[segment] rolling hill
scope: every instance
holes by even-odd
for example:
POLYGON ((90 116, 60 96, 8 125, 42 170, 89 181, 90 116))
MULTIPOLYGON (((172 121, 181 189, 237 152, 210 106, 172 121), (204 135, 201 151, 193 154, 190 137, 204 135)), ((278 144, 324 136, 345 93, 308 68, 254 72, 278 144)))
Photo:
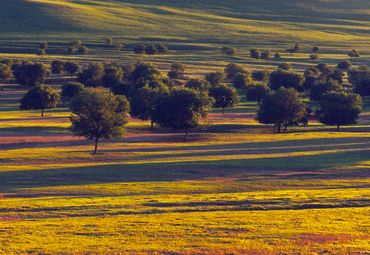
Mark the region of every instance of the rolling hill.
POLYGON ((368 41, 370 37, 370 2, 366 0, 355 0, 351 1, 337 0, 288 0, 284 1, 270 0, 217 0, 213 1, 205 0, 196 1, 190 0, 168 0, 164 1, 142 0, 112 0, 108 1, 96 0, 3 0, 0 12, 0 39, 5 39, 17 37, 28 38, 46 37, 51 38, 79 37, 83 34, 84 38, 109 35, 130 39, 152 39, 174 41, 183 41, 214 44, 231 43, 235 45, 256 42, 286 42, 296 40, 304 40, 310 42, 343 42, 359 43, 368 41))

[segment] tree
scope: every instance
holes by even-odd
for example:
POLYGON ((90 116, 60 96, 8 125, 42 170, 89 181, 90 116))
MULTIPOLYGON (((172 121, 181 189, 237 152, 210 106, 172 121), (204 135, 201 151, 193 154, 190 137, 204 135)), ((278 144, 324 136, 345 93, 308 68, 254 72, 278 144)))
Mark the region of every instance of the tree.
POLYGON ((72 76, 73 75, 77 73, 79 69, 79 65, 77 63, 70 61, 68 61, 64 63, 64 69, 68 74, 72 76))
POLYGON ((145 45, 143 44, 136 44, 135 46, 134 44, 133 50, 135 54, 144 54, 145 52, 145 45))
POLYGON ((283 70, 287 70, 287 71, 292 69, 292 68, 291 64, 287 63, 282 63, 278 65, 278 68, 283 70))
POLYGON ((168 73, 168 77, 171 79, 176 79, 184 77, 185 71, 186 66, 183 64, 178 62, 171 64, 170 71, 168 73))
POLYGON ((59 93, 52 88, 52 87, 44 85, 38 85, 40 86, 36 86, 28 91, 21 100, 20 103, 20 109, 24 110, 28 110, 32 109, 37 110, 41 110, 41 117, 45 116, 44 115, 44 110, 47 109, 51 109, 56 107, 59 102, 60 98, 60 97, 59 93))
POLYGON ((99 63, 93 63, 88 66, 89 67, 78 74, 78 81, 86 86, 91 87, 96 87, 101 85, 102 83, 102 79, 105 73, 105 69, 103 65, 99 63))
POLYGON ((223 48, 222 46, 221 52, 222 54, 230 56, 233 56, 237 54, 237 49, 233 47, 225 46, 223 48))
POLYGON ((69 82, 67 83, 62 85, 62 91, 61 93, 62 99, 64 102, 68 101, 72 98, 80 94, 85 88, 86 87, 82 84, 78 82, 69 82))
POLYGON ((106 65, 104 70, 104 74, 102 78, 102 85, 106 87, 112 87, 118 84, 124 79, 124 74, 123 68, 115 64, 109 64, 107 65, 106 65))
POLYGON ((250 52, 250 57, 255 59, 259 59, 260 57, 260 52, 256 49, 251 49, 250 52))
POLYGON ((0 82, 4 82, 10 79, 12 75, 12 71, 10 66, 6 64, 0 64, 0 82))
POLYGON ((168 47, 162 44, 158 44, 154 46, 156 48, 157 52, 161 53, 159 54, 164 54, 168 52, 169 51, 168 47))
POLYGON ((289 88, 293 88, 299 91, 301 91, 303 88, 304 77, 301 74, 288 71, 280 69, 278 69, 278 70, 271 73, 270 76, 270 88, 274 90, 276 90, 282 87, 289 88))
POLYGON ((368 78, 363 78, 357 81, 354 85, 354 92, 358 94, 359 94, 364 97, 365 96, 369 96, 370 94, 370 77, 366 77, 368 78))
POLYGON ((245 74, 246 76, 250 75, 248 73, 241 65, 231 63, 226 66, 224 71, 226 75, 226 78, 232 80, 234 79, 236 75, 241 74, 245 74))
POLYGON ((158 49, 154 46, 156 45, 147 45, 145 48, 145 53, 149 55, 156 55, 154 54, 158 53, 158 49))
POLYGON ((46 51, 43 49, 38 49, 36 54, 39 56, 45 56, 46 55, 46 51))
POLYGON ((274 93, 264 98, 257 113, 257 119, 260 123, 267 124, 274 124, 274 129, 277 133, 281 133, 281 128, 283 125, 286 129, 289 124, 299 121, 305 114, 306 110, 306 105, 302 101, 297 91, 291 88, 281 88, 274 93))
POLYGON ((80 46, 77 51, 79 51, 77 52, 81 55, 87 55, 89 51, 88 47, 84 46, 80 46))
POLYGON ((51 67, 51 72, 55 74, 61 74, 64 70, 65 62, 63 61, 58 60, 54 60, 53 62, 52 60, 51 67))
POLYGON ((187 88, 175 88, 167 95, 160 98, 156 104, 153 114, 153 121, 163 127, 175 129, 185 130, 185 139, 187 141, 189 129, 193 128, 199 125, 200 118, 206 118, 209 110, 213 103, 213 99, 206 95, 195 90, 187 88))
POLYGON ((205 79, 209 82, 212 87, 215 86, 219 85, 224 82, 224 78, 225 78, 223 73, 221 72, 213 72, 206 74, 205 79))
POLYGON ((245 89, 249 83, 250 81, 249 77, 242 73, 240 73, 236 75, 233 80, 233 86, 238 89, 245 89))
POLYGON ((312 49, 312 53, 319 53, 320 52, 320 48, 318 46, 314 46, 312 49))
POLYGON ((49 73, 49 71, 46 65, 42 63, 34 63, 26 62, 16 67, 18 68, 14 71, 14 75, 18 83, 22 85, 33 86, 39 85, 42 84, 49 73))
POLYGON ((260 55, 261 60, 262 59, 266 59, 270 58, 271 54, 271 51, 269 50, 264 50, 266 51, 262 51, 260 55))
POLYGON ((252 78, 257 81, 259 81, 266 82, 269 78, 269 72, 266 70, 256 70, 252 72, 252 78))
POLYGON ((111 37, 107 37, 106 39, 105 37, 105 43, 108 45, 112 45, 113 43, 113 39, 111 37))
POLYGON ((320 56, 318 55, 320 54, 315 53, 310 55, 310 60, 318 60, 320 56))
POLYGON ((201 79, 194 78, 186 82, 184 86, 187 88, 193 89, 198 91, 203 92, 208 91, 208 90, 210 87, 210 85, 208 81, 201 79))
POLYGON ((346 60, 347 61, 343 61, 339 63, 338 62, 337 68, 341 69, 345 71, 351 70, 349 69, 352 67, 352 63, 350 61, 346 60))
POLYGON ((160 70, 155 66, 153 64, 141 63, 137 63, 131 73, 130 77, 131 79, 134 83, 140 80, 145 80, 152 79, 153 76, 160 76, 161 74, 160 70))
POLYGON ((247 86, 246 95, 247 100, 253 101, 257 101, 258 105, 259 105, 261 100, 262 100, 267 96, 271 94, 271 90, 266 83, 263 83, 259 82, 261 83, 252 84, 247 86))
POLYGON ((231 87, 227 85, 219 85, 217 86, 211 87, 209 91, 209 96, 211 96, 214 100, 214 105, 212 105, 216 108, 222 108, 222 111, 224 115, 225 108, 226 108, 235 106, 239 101, 239 97, 238 93, 235 88, 231 87))
POLYGON ((75 40, 71 42, 71 46, 74 47, 78 48, 78 47, 82 46, 82 41, 80 40, 75 40))
POLYGON ((331 79, 328 80, 323 82, 315 83, 312 86, 310 90, 310 99, 313 100, 320 100, 322 96, 326 93, 333 91, 339 91, 344 89, 343 86, 336 81, 331 79))
POLYGON ((334 91, 336 92, 330 92, 323 95, 320 102, 321 109, 317 113, 318 118, 321 123, 328 125, 333 125, 337 126, 337 131, 339 131, 340 126, 343 125, 355 124, 358 117, 362 110, 362 100, 360 96, 355 94, 349 94, 345 92, 341 91, 340 92, 334 91))
POLYGON ((278 60, 282 58, 281 57, 280 53, 277 52, 276 54, 275 52, 274 59, 278 60))
POLYGON ((77 49, 76 47, 72 46, 71 46, 67 48, 67 53, 71 55, 76 53, 77 49))
POLYGON ((39 45, 39 49, 41 49, 46 50, 48 47, 48 42, 41 42, 39 45))
POLYGON ((351 50, 348 54, 348 56, 352 58, 356 58, 360 57, 360 53, 356 50, 355 49, 351 50))
POLYGON ((131 111, 131 116, 136 117, 142 120, 151 120, 151 127, 153 128, 154 123, 152 117, 155 105, 160 97, 169 93, 168 87, 163 84, 161 86, 154 88, 148 87, 150 86, 145 86, 134 91, 134 93, 131 93, 130 99, 131 111))
POLYGON ((90 140, 94 140, 94 153, 95 155, 98 149, 98 144, 100 139, 107 139, 118 138, 122 136, 124 132, 124 125, 128 123, 128 115, 130 108, 127 98, 123 96, 117 96, 102 88, 89 88, 86 89, 72 100, 70 106, 73 115, 71 118, 73 133, 78 136, 83 136, 90 140))

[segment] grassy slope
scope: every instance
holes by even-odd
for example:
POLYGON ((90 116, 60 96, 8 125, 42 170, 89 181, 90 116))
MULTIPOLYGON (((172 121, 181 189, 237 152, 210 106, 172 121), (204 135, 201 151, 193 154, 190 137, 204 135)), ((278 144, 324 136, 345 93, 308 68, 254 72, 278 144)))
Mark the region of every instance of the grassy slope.
POLYGON ((212 1, 179 1, 152 1, 148 0, 130 1, 117 1, 84 0, 80 1, 52 0, 5 0, 4 7, 0 11, 0 19, 2 38, 13 35, 36 36, 44 34, 56 38, 62 34, 85 33, 89 35, 113 35, 131 38, 160 37, 170 40, 189 40, 195 42, 201 42, 222 43, 226 42, 238 44, 253 40, 279 41, 294 40, 327 41, 364 41, 369 38, 369 2, 364 0, 346 1, 313 1, 301 0, 275 1, 271 0, 255 1, 249 0, 243 1, 239 0, 227 1, 222 0, 212 1))

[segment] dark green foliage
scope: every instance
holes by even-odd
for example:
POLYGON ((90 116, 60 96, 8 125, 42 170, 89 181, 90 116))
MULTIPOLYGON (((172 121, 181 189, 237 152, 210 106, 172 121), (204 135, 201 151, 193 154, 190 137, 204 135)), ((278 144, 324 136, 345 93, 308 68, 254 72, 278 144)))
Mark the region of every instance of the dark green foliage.
POLYGON ((269 72, 266 70, 256 70, 252 72, 252 78, 257 81, 261 81, 265 82, 268 81, 269 77, 269 72))
POLYGON ((338 62, 337 68, 341 69, 345 71, 347 71, 352 67, 352 63, 350 61, 346 60, 347 61, 343 61, 339 63, 338 62))
POLYGON ((112 87, 122 82, 122 81, 125 77, 123 76, 125 75, 123 70, 122 67, 119 66, 115 64, 110 64, 105 66, 104 73, 102 80, 102 85, 105 87, 112 87))
POLYGON ((223 48, 222 46, 221 52, 222 54, 230 56, 233 56, 237 54, 237 49, 233 47, 225 46, 223 48))
POLYGON ((231 87, 227 85, 218 85, 210 88, 209 92, 209 96, 210 96, 215 100, 213 106, 216 108, 222 108, 224 114, 225 108, 234 107, 239 101, 239 97, 238 93, 235 88, 231 87))
POLYGON ((276 90, 282 87, 289 88, 293 88, 299 91, 303 91, 303 86, 304 78, 301 74, 288 71, 280 69, 278 69, 278 70, 271 73, 270 76, 270 88, 274 90, 276 90))
POLYGON ((12 77, 12 73, 11 66, 6 64, 0 64, 0 82, 4 82, 8 80, 12 77))
POLYGON ((267 96, 271 94, 271 90, 266 83, 255 83, 257 84, 252 84, 247 86, 246 95, 247 100, 253 101, 257 101, 259 105, 260 103, 260 101, 264 99, 267 96))
POLYGON ((96 87, 102 85, 102 79, 105 73, 105 69, 103 65, 99 63, 93 63, 88 66, 88 67, 78 74, 78 81, 86 86, 91 87, 96 87))
POLYGON ((40 85, 33 88, 32 88, 27 92, 21 100, 20 103, 20 109, 25 110, 41 110, 41 115, 43 118, 44 114, 44 110, 47 109, 51 109, 56 107, 59 102, 60 98, 60 97, 59 93, 52 88, 52 87, 44 85, 40 85))
POLYGON ((208 112, 214 101, 204 93, 200 93, 192 89, 186 88, 175 88, 168 95, 161 97, 155 107, 153 114, 153 121, 163 127, 175 129, 180 129, 186 130, 186 134, 185 139, 187 139, 188 130, 195 127, 199 125, 200 119, 207 117, 208 112))
POLYGON ((131 83, 126 82, 122 82, 115 85, 110 88, 113 93, 117 95, 123 95, 129 98, 133 89, 133 87, 131 83))
POLYGON ((80 46, 77 51, 80 55, 84 55, 88 54, 89 50, 88 47, 84 46, 80 46))
POLYGON ((286 128, 290 123, 299 122, 305 114, 306 110, 306 105, 302 101, 297 91, 291 88, 281 88, 274 93, 265 97, 263 100, 257 113, 257 119, 260 123, 267 124, 274 124, 274 130, 279 133, 280 133, 282 125, 286 128))
MULTIPOLYGON (((157 102, 159 98, 169 93, 168 87, 163 84, 162 85, 154 88, 147 86, 142 87, 135 90, 133 94, 132 92, 130 98, 131 112, 131 116, 136 117, 142 120, 148 120, 152 118, 153 111, 157 102)), ((153 120, 152 123, 153 126, 153 120)))
POLYGON ((352 58, 356 58, 360 57, 360 53, 356 50, 355 49, 351 50, 348 54, 348 56, 352 58))
POLYGON ((149 55, 153 55, 159 52, 158 51, 158 50, 155 45, 147 45, 145 48, 145 53, 149 55))
POLYGON ((67 53, 71 55, 76 53, 77 52, 77 48, 73 46, 71 46, 67 48, 67 53))
POLYGON ((278 68, 284 70, 291 70, 292 68, 291 64, 287 63, 282 63, 278 65, 278 68))
POLYGON ((167 53, 169 51, 168 47, 162 44, 157 44, 153 47, 155 47, 158 53, 163 54, 167 53))
POLYGON ((354 86, 354 92, 361 95, 362 96, 370 96, 370 77, 366 78, 363 78, 357 81, 354 86))
POLYGON ((210 86, 209 82, 205 80, 201 79, 192 79, 188 81, 187 81, 184 86, 187 88, 193 89, 199 91, 204 92, 209 90, 210 86))
POLYGON ((226 66, 224 71, 226 75, 226 78, 232 80, 234 79, 236 75, 241 74, 245 74, 247 77, 248 73, 241 65, 231 63, 226 66))
POLYGON ((82 46, 82 41, 80 40, 75 40, 71 42, 71 46, 74 47, 78 48, 78 47, 82 46))
POLYGON ((281 59, 281 57, 280 53, 275 53, 274 58, 274 59, 279 60, 277 59, 281 59))
POLYGON ((61 92, 62 100, 65 102, 69 101, 72 98, 80 94, 84 89, 85 88, 84 85, 78 82, 69 82, 67 83, 62 85, 62 90, 61 92))
POLYGON ((153 64, 141 63, 137 63, 134 68, 134 69, 131 74, 131 77, 130 77, 133 82, 136 82, 141 79, 147 80, 152 78, 154 76, 160 76, 161 74, 158 68, 156 68, 153 64))
POLYGON ((145 45, 143 44, 136 44, 133 48, 134 53, 137 54, 144 54, 145 52, 145 45))
POLYGON ((339 127, 343 125, 355 124, 358 117, 362 110, 362 100, 360 96, 355 94, 349 94, 345 92, 330 92, 323 95, 320 102, 321 107, 317 114, 319 121, 324 124, 337 126, 337 130, 339 131, 339 127))
POLYGON ((65 62, 63 61, 58 60, 54 60, 53 62, 52 60, 51 67, 51 72, 55 74, 61 74, 64 70, 65 62))
POLYGON ((367 66, 359 66, 361 67, 354 68, 348 71, 349 78, 349 82, 354 85, 355 85, 361 80, 366 79, 370 79, 370 68, 367 66))
POLYGON ((95 140, 95 146, 94 153, 98 152, 97 151, 99 139, 107 139, 118 138, 122 136, 124 132, 124 126, 128 121, 128 116, 130 109, 128 100, 123 96, 116 96, 110 92, 102 88, 89 88, 86 89, 72 100, 70 106, 73 115, 71 118, 72 124, 72 128, 71 128, 75 135, 82 136, 90 140, 95 140))
POLYGON ((173 63, 170 68, 170 71, 168 73, 168 77, 171 79, 176 79, 183 78, 185 73, 185 70, 186 66, 184 64, 180 63, 176 62, 178 63, 173 63))
POLYGON ((39 44, 39 49, 41 49, 46 50, 48 47, 48 42, 43 42, 39 44))
POLYGON ((110 37, 106 37, 108 38, 104 38, 106 39, 104 40, 107 45, 112 45, 113 43, 113 39, 110 37))
POLYGON ((35 63, 25 62, 17 67, 15 71, 14 70, 14 75, 18 83, 22 85, 33 86, 39 85, 42 84, 49 73, 49 71, 46 65, 42 63, 35 63))
POLYGON ((315 53, 316 54, 311 54, 310 56, 310 60, 315 60, 319 59, 319 54, 315 53))
POLYGON ((269 50, 264 50, 266 51, 262 51, 260 55, 260 58, 263 59, 269 59, 271 56, 271 51, 269 50))
POLYGON ((339 83, 343 83, 344 71, 341 69, 333 69, 333 70, 327 77, 327 79, 332 79, 338 81, 339 83))
POLYGON ((313 85, 313 84, 317 83, 319 76, 319 70, 314 67, 309 67, 311 68, 307 68, 304 72, 305 82, 304 80, 303 87, 305 91, 306 91, 310 90, 313 85))
POLYGON ((223 73, 221 72, 213 72, 206 74, 205 79, 209 82, 211 86, 216 86, 222 84, 224 82, 224 78, 225 78, 223 73))
POLYGON ((255 59, 259 59, 260 57, 260 52, 256 49, 251 49, 250 52, 250 57, 255 59))
POLYGON ((79 69, 79 67, 77 63, 70 61, 66 61, 64 65, 64 69, 69 75, 73 75, 77 73, 79 69))
POLYGON ((45 56, 46 55, 46 51, 43 49, 38 49, 36 54, 39 56, 45 56))
POLYGON ((243 73, 239 73, 234 77, 233 82, 233 86, 238 89, 245 89, 249 83, 250 81, 249 77, 247 75, 243 73))
POLYGON ((343 90, 343 86, 336 81, 334 80, 330 79, 324 82, 314 83, 311 88, 310 91, 310 99, 313 100, 320 100, 323 95, 328 92, 337 91, 343 90))
POLYGON ((312 52, 315 53, 319 53, 320 52, 320 48, 318 46, 314 46, 312 49, 312 52))

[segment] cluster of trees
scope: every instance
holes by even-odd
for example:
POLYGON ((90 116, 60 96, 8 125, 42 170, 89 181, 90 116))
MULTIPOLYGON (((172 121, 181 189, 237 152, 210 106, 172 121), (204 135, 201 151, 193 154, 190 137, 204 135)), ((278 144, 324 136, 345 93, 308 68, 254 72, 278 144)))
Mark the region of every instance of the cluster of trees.
POLYGON ((151 64, 141 63, 131 65, 92 63, 78 72, 79 68, 77 63, 54 60, 49 67, 42 63, 2 61, 0 65, 0 80, 7 80, 13 75, 20 84, 32 87, 21 100, 21 109, 37 109, 44 113, 45 109, 54 108, 61 101, 69 106, 74 115, 72 119, 73 130, 76 134, 95 140, 95 151, 100 139, 107 139, 120 136, 123 131, 123 126, 128 120, 127 115, 164 127, 184 130, 187 138, 189 130, 199 125, 201 119, 206 117, 211 107, 221 108, 222 112, 238 103, 242 92, 248 100, 259 102, 259 107, 256 118, 261 123, 274 125, 274 131, 279 132, 291 125, 306 125, 315 112, 315 117, 324 124, 338 126, 355 123, 361 111, 362 103, 361 96, 370 95, 370 67, 360 67, 352 68, 351 62, 343 61, 335 67, 321 64, 307 68, 303 74, 292 71, 289 64, 282 64, 274 71, 256 70, 252 72, 237 64, 228 64, 222 72, 210 72, 203 78, 186 78, 185 73, 186 66, 180 63, 172 64, 166 76, 158 68, 151 64), (77 81, 65 83, 60 93, 49 86, 42 85, 49 72, 60 74, 64 72, 72 75, 77 73, 77 81), (308 96, 312 100, 318 101, 319 108, 314 112, 304 101, 304 96, 308 96), (348 75, 348 79, 352 86, 344 82, 344 75, 348 75), (95 100, 93 104, 90 100, 95 100))
POLYGON ((144 54, 151 55, 160 54, 164 54, 168 52, 169 51, 168 47, 162 44, 145 45, 143 44, 136 44, 135 46, 134 44, 133 50, 135 54, 144 54))

